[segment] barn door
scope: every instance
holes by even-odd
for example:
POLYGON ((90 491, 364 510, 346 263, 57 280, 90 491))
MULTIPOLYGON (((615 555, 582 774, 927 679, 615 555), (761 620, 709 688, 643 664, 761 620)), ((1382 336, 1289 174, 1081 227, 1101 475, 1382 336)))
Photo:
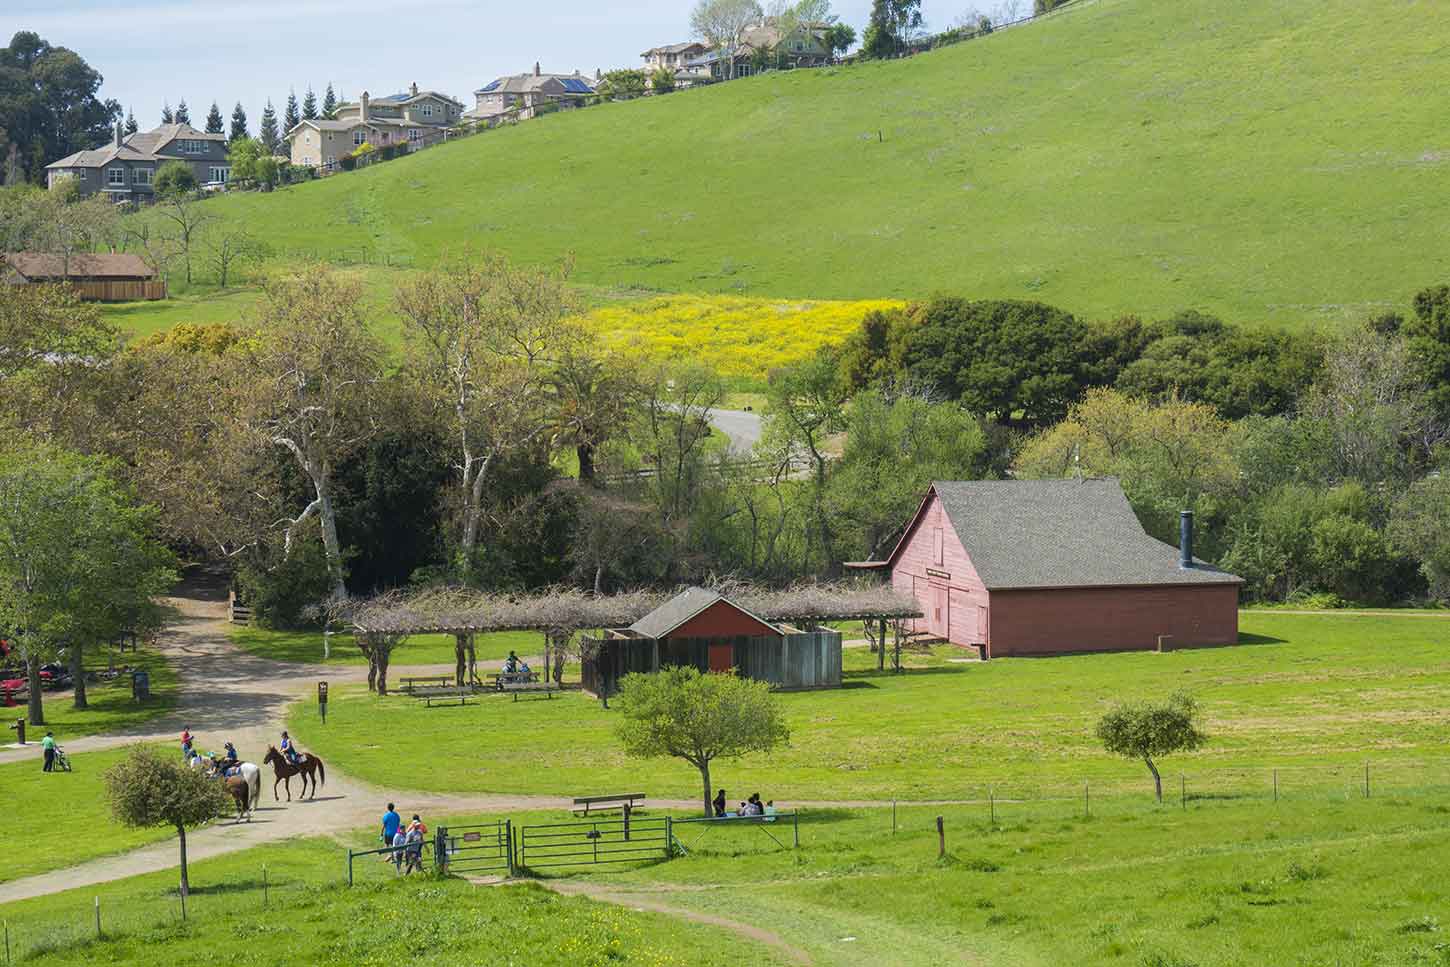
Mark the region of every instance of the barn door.
POLYGON ((931 611, 929 617, 929 626, 932 634, 946 637, 948 630, 948 589, 944 587, 932 586, 930 590, 931 598, 931 611))
POLYGON ((708 650, 708 667, 711 672, 729 672, 734 666, 734 650, 732 645, 728 643, 710 643, 708 650))

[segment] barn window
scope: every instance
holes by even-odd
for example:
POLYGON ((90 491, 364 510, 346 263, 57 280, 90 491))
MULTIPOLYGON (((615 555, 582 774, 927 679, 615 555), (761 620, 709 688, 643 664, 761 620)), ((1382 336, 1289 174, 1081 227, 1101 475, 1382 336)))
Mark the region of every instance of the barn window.
POLYGON ((942 528, 935 528, 934 533, 934 549, 933 560, 936 565, 941 566, 944 562, 944 536, 942 528))

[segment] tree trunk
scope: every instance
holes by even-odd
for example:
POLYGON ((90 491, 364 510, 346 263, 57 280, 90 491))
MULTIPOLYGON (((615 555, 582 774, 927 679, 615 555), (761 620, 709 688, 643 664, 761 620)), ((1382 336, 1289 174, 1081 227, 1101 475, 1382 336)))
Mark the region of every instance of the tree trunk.
POLYGON ((885 618, 881 618, 878 625, 879 639, 877 643, 878 661, 878 671, 884 671, 887 636, 887 623, 885 618))
POLYGON ((1161 803, 1163 799, 1161 777, 1159 771, 1153 761, 1150 757, 1145 756, 1144 761, 1152 774, 1155 784, 1155 792, 1157 801, 1161 803))
POLYGON ((332 595, 335 600, 344 600, 347 596, 343 573, 340 544, 337 530, 335 510, 330 498, 330 494, 325 476, 315 481, 320 502, 319 515, 328 571, 333 585, 332 595))
POLYGON ((580 483, 594 486, 595 480, 594 449, 593 444, 581 443, 576 445, 576 453, 579 467, 578 476, 580 483))
POLYGON ((37 655, 26 658, 27 688, 28 694, 27 715, 30 726, 40 726, 45 724, 43 706, 43 699, 40 674, 40 660, 37 655))
POLYGON ((709 761, 705 760, 698 764, 703 784, 703 803, 704 815, 707 819, 713 816, 712 794, 709 761))
POLYGON ((189 896, 189 884, 187 862, 186 832, 183 825, 177 824, 179 837, 180 859, 180 893, 183 898, 189 896))
POLYGON ((70 650, 70 666, 74 689, 73 705, 75 709, 83 710, 88 708, 84 671, 84 657, 83 650, 78 644, 72 643, 70 650))
POLYGON ((370 692, 376 691, 378 670, 377 661, 375 657, 369 655, 368 680, 368 688, 370 692))
POLYGON ((465 681, 466 655, 466 636, 458 633, 455 637, 455 683, 457 688, 463 688, 465 681))
POLYGON ((377 664, 378 668, 376 681, 377 687, 377 694, 380 696, 387 696, 387 672, 390 659, 390 654, 381 654, 377 660, 377 664))

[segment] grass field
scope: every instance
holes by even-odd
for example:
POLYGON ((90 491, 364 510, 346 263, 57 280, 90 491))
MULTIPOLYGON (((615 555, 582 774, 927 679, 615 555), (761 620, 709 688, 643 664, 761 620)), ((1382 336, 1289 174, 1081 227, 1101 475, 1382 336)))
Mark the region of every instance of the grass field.
POLYGON ((33 760, 0 765, 0 816, 5 817, 17 844, 0 867, 0 882, 67 866, 174 836, 174 830, 160 829, 129 830, 112 821, 104 793, 103 772, 126 755, 123 750, 71 754, 73 772, 43 774, 40 746, 36 743, 33 760))
POLYGON ((464 881, 416 877, 400 881, 389 877, 348 889, 341 879, 340 846, 333 840, 314 839, 252 849, 192 864, 188 921, 181 923, 173 870, 0 907, 21 963, 38 965, 165 964, 175 967, 310 965, 377 967, 384 965, 556 965, 560 967, 675 967, 781 963, 764 947, 713 928, 556 895, 532 885, 480 889, 464 881), (95 937, 94 898, 101 901, 103 939, 95 937), (262 888, 264 866, 269 888, 262 888))
MULTIPOLYGON (((254 655, 276 661, 354 665, 367 665, 366 660, 347 635, 334 635, 330 647, 330 656, 324 663, 322 634, 314 631, 276 631, 253 627, 232 627, 230 632, 234 642, 243 650, 254 655)), ((455 662, 454 639, 446 635, 420 635, 409 639, 393 651, 391 662, 393 666, 451 664, 455 662)), ((478 660, 502 660, 513 650, 526 659, 542 653, 543 635, 532 632, 502 632, 477 636, 475 647, 478 660)))
POLYGON ((1097 0, 1057 17, 907 60, 766 75, 706 89, 550 116, 339 176, 266 194, 232 194, 213 203, 213 212, 270 241, 281 258, 373 259, 420 267, 464 246, 497 246, 526 261, 553 262, 572 249, 580 283, 661 292, 713 292, 786 298, 902 299, 946 290, 984 297, 1033 297, 1091 316, 1204 309, 1238 322, 1337 323, 1407 302, 1416 289, 1450 277, 1450 257, 1440 242, 1450 199, 1441 189, 1450 159, 1438 122, 1450 107, 1450 23, 1433 0, 1367 6, 1360 0, 1330 0, 1308 5, 1239 0, 1097 0))
MULTIPOLYGON (((175 669, 158 653, 143 649, 114 656, 116 667, 125 665, 149 671, 151 699, 141 705, 132 700, 130 675, 119 675, 111 680, 87 683, 88 709, 74 709, 73 694, 69 691, 47 692, 44 699, 45 727, 31 727, 28 737, 37 742, 47 727, 53 729, 61 742, 87 735, 123 731, 166 713, 175 707, 179 695, 175 669)), ((108 656, 104 653, 87 655, 87 668, 98 671, 108 668, 108 656)), ((23 709, 16 709, 16 715, 23 714, 23 709)))
MULTIPOLYGON (((789 748, 715 765, 716 784, 782 801, 986 798, 989 786, 1004 798, 1028 798, 1080 789, 1085 780, 1104 790, 1150 789, 1145 767, 1103 754, 1092 732, 1097 719, 1117 699, 1161 696, 1179 687, 1191 690, 1203 703, 1212 740, 1203 751, 1167 763, 1169 775, 1186 770, 1192 788, 1268 794, 1271 769, 1280 769, 1280 784, 1354 787, 1366 759, 1387 780, 1427 782, 1432 774, 1450 781, 1444 741, 1450 716, 1450 621, 1385 616, 1293 615, 1247 612, 1242 617, 1243 644, 1235 648, 955 663, 939 652, 919 670, 901 676, 864 670, 872 655, 849 649, 846 688, 780 695, 793 733, 789 748)), ((629 785, 656 797, 695 798, 700 790, 694 770, 674 760, 631 760, 620 752, 612 731, 616 713, 575 692, 551 701, 512 702, 501 697, 463 708, 425 708, 408 699, 344 691, 333 697, 326 729, 319 728, 310 702, 293 707, 289 726, 320 754, 354 774, 389 788, 569 795, 629 785)))

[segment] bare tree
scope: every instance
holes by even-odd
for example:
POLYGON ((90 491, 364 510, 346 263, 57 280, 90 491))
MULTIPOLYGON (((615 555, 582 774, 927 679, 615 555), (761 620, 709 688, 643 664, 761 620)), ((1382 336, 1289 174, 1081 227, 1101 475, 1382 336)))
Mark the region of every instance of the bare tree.
POLYGON ((334 598, 346 597, 332 486, 336 464, 371 435, 370 396, 382 373, 383 349, 368 331, 360 288, 329 270, 314 267, 296 276, 266 282, 262 318, 245 376, 256 388, 249 401, 248 425, 258 437, 289 452, 312 486, 313 498, 298 515, 285 521, 284 553, 290 553, 298 527, 314 516, 318 519, 334 598))
POLYGON ((201 200, 189 191, 169 191, 162 194, 155 210, 184 264, 187 285, 192 283, 193 254, 200 241, 205 228, 215 217, 203 208, 201 200))
POLYGON ((691 13, 690 24, 693 33, 708 44, 723 58, 727 59, 727 80, 735 77, 734 56, 741 32, 748 26, 762 18, 763 12, 757 0, 698 0, 691 13))
POLYGON ((163 280, 167 278, 172 263, 179 254, 179 249, 175 240, 147 218, 135 214, 124 221, 123 232, 128 246, 137 249, 143 261, 163 280))
POLYGON ((261 242, 242 229, 220 231, 213 234, 206 251, 208 261, 217 274, 218 284, 224 289, 227 285, 230 272, 241 264, 259 259, 264 253, 264 248, 261 242))

